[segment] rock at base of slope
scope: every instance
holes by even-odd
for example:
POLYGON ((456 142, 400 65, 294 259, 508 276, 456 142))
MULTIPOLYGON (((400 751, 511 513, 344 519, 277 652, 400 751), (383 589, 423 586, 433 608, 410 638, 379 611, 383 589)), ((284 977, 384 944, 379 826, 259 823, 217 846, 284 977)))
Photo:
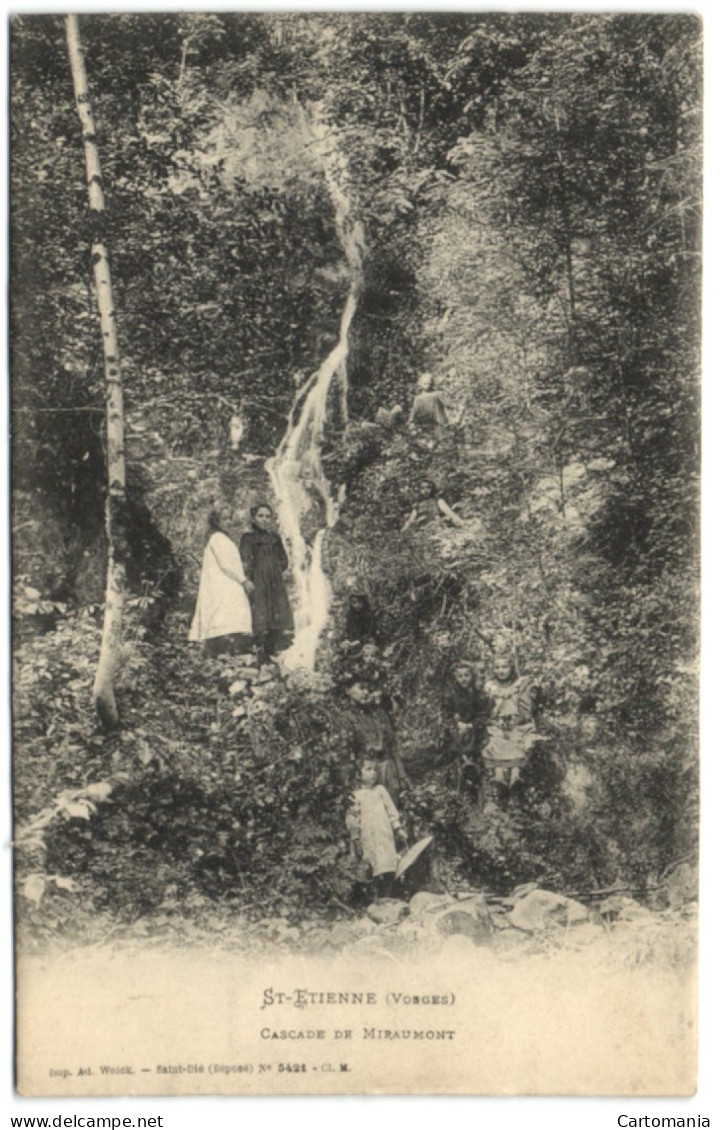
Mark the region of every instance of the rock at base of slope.
POLYGON ((393 925, 397 923, 408 914, 408 906, 403 901, 395 899, 383 899, 369 905, 366 910, 366 914, 375 922, 382 925, 393 925))
POLYGON ((517 929, 532 933, 556 926, 569 926, 575 923, 584 922, 588 920, 588 911, 582 904, 565 896, 541 889, 534 889, 518 899, 508 916, 509 923, 517 929))
POLYGON ((458 900, 450 896, 436 895, 429 892, 420 892, 413 897, 410 906, 412 921, 417 921, 434 934, 443 937, 454 935, 461 935, 470 939, 474 945, 484 945, 490 942, 493 932, 491 917, 484 896, 480 894, 458 900))

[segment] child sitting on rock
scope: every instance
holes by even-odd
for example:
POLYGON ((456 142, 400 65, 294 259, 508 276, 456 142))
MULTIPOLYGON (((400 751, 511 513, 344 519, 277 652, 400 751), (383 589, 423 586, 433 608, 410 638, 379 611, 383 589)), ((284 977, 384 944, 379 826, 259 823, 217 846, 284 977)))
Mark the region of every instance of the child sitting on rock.
POLYGON ((378 782, 378 769, 375 761, 368 759, 363 761, 361 768, 361 786, 352 793, 350 810, 346 818, 346 825, 350 834, 350 848, 352 857, 364 863, 372 878, 375 897, 390 895, 398 859, 396 841, 403 846, 407 846, 407 838, 401 826, 399 814, 385 787, 378 782))
POLYGON ((439 525, 443 522, 448 522, 457 528, 465 525, 464 521, 439 494, 434 483, 428 479, 421 479, 418 488, 418 496, 409 515, 401 527, 401 534, 412 528, 434 527, 439 525))

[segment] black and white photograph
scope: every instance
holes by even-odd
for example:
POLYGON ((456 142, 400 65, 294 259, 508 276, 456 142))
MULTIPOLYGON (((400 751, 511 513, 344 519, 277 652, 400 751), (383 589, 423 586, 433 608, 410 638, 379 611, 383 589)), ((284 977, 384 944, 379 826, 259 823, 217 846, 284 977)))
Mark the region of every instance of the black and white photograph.
POLYGON ((696 1089, 699 748, 702 180, 702 18, 685 11, 135 11, 17 12, 9 18, 9 320, 12 600, 12 758, 17 1090, 27 1097, 241 1095, 527 1095, 691 1097, 696 1089))

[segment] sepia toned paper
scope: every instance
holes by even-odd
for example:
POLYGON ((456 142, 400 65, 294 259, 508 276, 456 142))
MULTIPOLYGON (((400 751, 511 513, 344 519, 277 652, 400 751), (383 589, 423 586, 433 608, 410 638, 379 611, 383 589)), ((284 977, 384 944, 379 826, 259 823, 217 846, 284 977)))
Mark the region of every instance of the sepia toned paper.
POLYGON ((691 1095, 695 1089, 696 1026, 694 977, 606 963, 603 958, 574 954, 501 963, 492 954, 460 952, 455 960, 401 965, 379 952, 370 962, 282 959, 270 953, 260 968, 228 953, 100 950, 47 961, 21 957, 18 968, 19 1087, 23 1094, 66 1096, 229 1094, 462 1094, 691 1095), (322 994, 358 1000, 355 1004, 297 1004, 304 1000, 323 1000, 322 994))
MULTIPOLYGON (((491 944, 477 944, 464 934, 427 947, 386 945, 382 929, 331 950, 313 945, 279 944, 270 929, 264 951, 247 953, 231 939, 220 945, 211 932, 203 942, 180 944, 165 936, 145 940, 112 934, 75 945, 64 938, 29 944, 21 930, 16 957, 17 1088, 23 1097, 75 1097, 227 1095, 455 1095, 692 1096, 696 1088, 697 1020, 694 910, 692 906, 657 931, 658 920, 650 917, 624 930, 596 929, 600 920, 591 916, 588 926, 567 924, 551 945, 532 931, 507 944, 499 927, 491 944)), ((16 914, 21 921, 28 895, 17 895, 16 914)), ((15 765, 30 754, 16 743, 15 765)), ((694 882, 693 858, 686 886, 694 882)))

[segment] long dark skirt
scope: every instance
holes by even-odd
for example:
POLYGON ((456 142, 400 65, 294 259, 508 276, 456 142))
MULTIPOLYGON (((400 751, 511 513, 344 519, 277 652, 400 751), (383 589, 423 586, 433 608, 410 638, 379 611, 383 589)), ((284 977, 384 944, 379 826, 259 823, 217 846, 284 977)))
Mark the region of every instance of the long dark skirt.
POLYGON ((208 638, 204 642, 204 647, 206 654, 213 658, 228 654, 234 655, 250 653, 253 649, 254 643, 252 635, 243 633, 235 633, 208 638))
POLYGON ((283 574, 289 563, 281 539, 277 534, 253 529, 242 536, 240 550, 246 574, 253 583, 254 589, 250 596, 254 633, 262 659, 274 655, 288 647, 293 641, 294 623, 283 574))

